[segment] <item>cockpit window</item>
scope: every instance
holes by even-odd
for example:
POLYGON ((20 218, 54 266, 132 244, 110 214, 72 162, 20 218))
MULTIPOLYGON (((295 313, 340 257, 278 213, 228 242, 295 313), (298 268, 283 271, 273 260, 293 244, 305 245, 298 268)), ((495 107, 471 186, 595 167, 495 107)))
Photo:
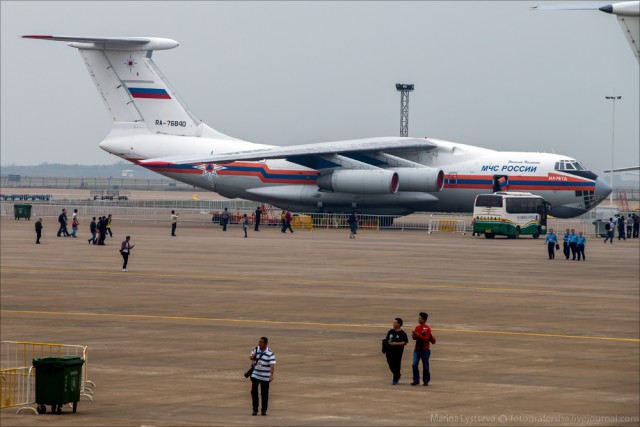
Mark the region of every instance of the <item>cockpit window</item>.
POLYGON ((561 160, 561 161, 555 163, 555 170, 562 171, 588 171, 580 162, 573 160, 561 160))

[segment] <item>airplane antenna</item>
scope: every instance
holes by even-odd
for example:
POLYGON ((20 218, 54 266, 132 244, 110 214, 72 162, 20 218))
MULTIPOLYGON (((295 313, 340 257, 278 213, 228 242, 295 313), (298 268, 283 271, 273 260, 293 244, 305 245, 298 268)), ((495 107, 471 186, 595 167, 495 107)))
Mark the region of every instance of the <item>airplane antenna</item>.
POLYGON ((408 124, 409 102, 409 92, 414 91, 414 84, 407 84, 397 83, 396 86, 397 91, 401 93, 400 121, 400 137, 408 137, 408 124))

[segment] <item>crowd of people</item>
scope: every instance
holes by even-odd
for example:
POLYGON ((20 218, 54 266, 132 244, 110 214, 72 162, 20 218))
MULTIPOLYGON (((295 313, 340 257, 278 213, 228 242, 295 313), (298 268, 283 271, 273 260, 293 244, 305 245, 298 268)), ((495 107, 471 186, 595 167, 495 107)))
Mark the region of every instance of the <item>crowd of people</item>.
POLYGON ((607 233, 604 243, 606 243, 608 239, 612 245, 616 229, 618 232, 618 240, 625 240, 628 238, 639 238, 640 222, 640 217, 635 213, 632 214, 627 216, 627 218, 623 215, 617 215, 613 218, 609 218, 609 220, 605 225, 605 229, 607 233))

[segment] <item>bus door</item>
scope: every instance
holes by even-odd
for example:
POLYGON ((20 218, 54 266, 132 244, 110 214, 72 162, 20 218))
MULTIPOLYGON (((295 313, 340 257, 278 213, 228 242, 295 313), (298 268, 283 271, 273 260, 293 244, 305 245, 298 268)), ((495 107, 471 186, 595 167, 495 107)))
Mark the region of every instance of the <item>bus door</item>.
POLYGON ((506 191, 508 191, 508 176, 506 175, 494 175, 493 178, 493 192, 506 191))
POLYGON ((543 228, 547 226, 547 216, 551 209, 551 206, 549 202, 543 201, 543 202, 540 208, 541 212, 539 212, 540 214, 540 224, 543 228))

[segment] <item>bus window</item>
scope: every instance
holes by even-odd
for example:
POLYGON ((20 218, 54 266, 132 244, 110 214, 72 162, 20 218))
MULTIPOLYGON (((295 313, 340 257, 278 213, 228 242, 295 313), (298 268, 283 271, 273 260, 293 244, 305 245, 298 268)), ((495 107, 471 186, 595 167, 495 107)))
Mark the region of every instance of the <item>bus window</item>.
POLYGON ((520 213, 540 213, 543 209, 543 200, 539 198, 507 198, 506 209, 507 213, 511 213, 515 214, 520 213))
POLYGON ((502 207, 503 205, 502 200, 502 196, 488 195, 480 195, 476 197, 476 202, 475 206, 480 207, 485 207, 489 208, 494 207, 502 207))

